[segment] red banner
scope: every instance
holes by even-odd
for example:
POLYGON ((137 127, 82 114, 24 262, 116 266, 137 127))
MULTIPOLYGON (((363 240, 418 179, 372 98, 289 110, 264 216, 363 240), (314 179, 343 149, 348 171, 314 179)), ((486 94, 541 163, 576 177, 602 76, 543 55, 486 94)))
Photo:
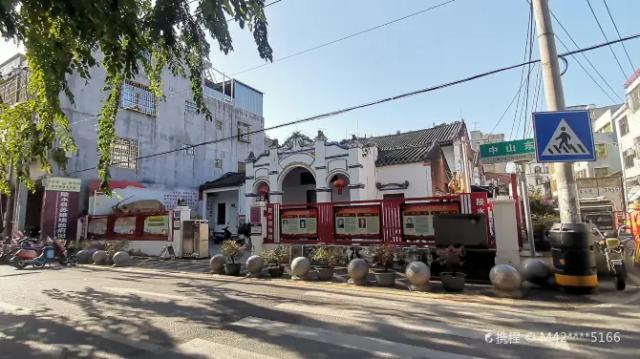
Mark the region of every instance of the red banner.
POLYGON ((77 192, 46 190, 44 194, 41 221, 41 236, 45 238, 48 237, 63 241, 67 239, 76 240, 79 200, 79 193, 77 192))

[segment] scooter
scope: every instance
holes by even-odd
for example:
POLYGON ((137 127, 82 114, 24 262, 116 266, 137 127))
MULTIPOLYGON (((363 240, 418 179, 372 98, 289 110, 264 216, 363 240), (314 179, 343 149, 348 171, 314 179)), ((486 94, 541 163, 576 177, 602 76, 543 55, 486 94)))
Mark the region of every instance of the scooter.
POLYGON ((226 240, 231 239, 232 235, 227 226, 223 228, 223 232, 221 233, 215 233, 214 236, 213 240, 214 244, 219 244, 226 240))
POLYGON ((22 269, 30 264, 35 268, 43 268, 46 264, 57 261, 62 265, 69 265, 73 266, 77 264, 77 259, 74 253, 67 249, 67 245, 47 237, 47 243, 38 253, 37 248, 23 248, 18 251, 15 256, 10 259, 10 264, 19 269, 22 269))
POLYGON ((601 238, 595 244, 600 254, 604 256, 609 273, 616 278, 616 289, 621 291, 625 289, 626 285, 626 270, 624 262, 625 248, 626 243, 624 243, 617 237, 617 233, 608 233, 603 234, 598 228, 594 228, 594 233, 598 235, 601 238))

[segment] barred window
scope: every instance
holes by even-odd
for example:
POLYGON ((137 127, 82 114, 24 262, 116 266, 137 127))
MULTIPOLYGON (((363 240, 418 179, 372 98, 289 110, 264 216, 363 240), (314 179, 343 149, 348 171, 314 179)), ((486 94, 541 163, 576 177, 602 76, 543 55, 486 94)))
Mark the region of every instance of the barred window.
POLYGON ((250 131, 250 126, 247 124, 240 122, 238 122, 238 126, 237 131, 238 141, 250 143, 251 142, 250 131))
POLYGON ((128 80, 123 83, 123 85, 120 104, 121 108, 139 112, 152 116, 156 116, 156 110, 157 104, 155 95, 151 92, 147 86, 128 80))
POLYGON ((123 138, 117 138, 111 148, 111 162, 112 166, 121 168, 132 169, 137 169, 138 145, 136 140, 123 138))
POLYGON ((185 100, 185 113, 196 114, 197 112, 197 107, 195 103, 191 101, 187 100, 185 100))
POLYGON ((221 130, 223 125, 222 121, 218 120, 216 120, 215 123, 216 129, 221 130))
POLYGON ((223 167, 223 164, 222 159, 215 159, 214 163, 214 167, 220 169, 224 168, 223 167))

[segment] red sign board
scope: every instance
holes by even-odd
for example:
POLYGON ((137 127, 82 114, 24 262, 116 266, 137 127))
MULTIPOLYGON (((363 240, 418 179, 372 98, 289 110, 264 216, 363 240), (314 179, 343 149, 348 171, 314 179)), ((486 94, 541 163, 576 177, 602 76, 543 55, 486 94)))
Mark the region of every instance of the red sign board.
POLYGON ((77 192, 46 190, 44 194, 41 221, 41 236, 64 241, 65 239, 76 240, 79 199, 79 193, 77 192))

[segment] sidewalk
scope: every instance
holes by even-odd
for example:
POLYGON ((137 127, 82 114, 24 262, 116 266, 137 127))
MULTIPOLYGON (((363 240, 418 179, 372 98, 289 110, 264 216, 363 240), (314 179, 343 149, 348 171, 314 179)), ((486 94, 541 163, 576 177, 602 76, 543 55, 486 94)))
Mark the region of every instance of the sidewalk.
POLYGON ((472 298, 493 302, 535 302, 558 303, 580 305, 596 305, 627 304, 640 301, 640 288, 634 278, 629 278, 627 289, 623 292, 619 292, 614 289, 613 282, 607 279, 602 280, 596 293, 592 295, 573 295, 567 294, 560 290, 533 288, 524 283, 520 292, 513 296, 496 292, 491 285, 467 283, 463 293, 451 293, 444 291, 439 280, 431 278, 429 291, 425 292, 409 292, 406 279, 402 273, 398 273, 395 287, 389 288, 375 286, 375 277, 370 273, 368 286, 355 286, 347 284, 349 278, 345 267, 336 267, 333 280, 325 282, 317 280, 312 270, 307 280, 291 280, 287 270, 282 278, 274 279, 266 275, 260 278, 248 278, 244 276, 229 276, 209 273, 209 259, 185 259, 167 260, 145 257, 133 257, 127 267, 117 267, 90 265, 94 269, 128 272, 134 272, 151 275, 158 273, 182 278, 203 279, 209 278, 223 281, 236 282, 244 280, 261 281, 269 285, 293 287, 303 287, 314 286, 338 288, 349 290, 354 289, 372 291, 387 295, 416 295, 449 300, 463 301, 472 298))

